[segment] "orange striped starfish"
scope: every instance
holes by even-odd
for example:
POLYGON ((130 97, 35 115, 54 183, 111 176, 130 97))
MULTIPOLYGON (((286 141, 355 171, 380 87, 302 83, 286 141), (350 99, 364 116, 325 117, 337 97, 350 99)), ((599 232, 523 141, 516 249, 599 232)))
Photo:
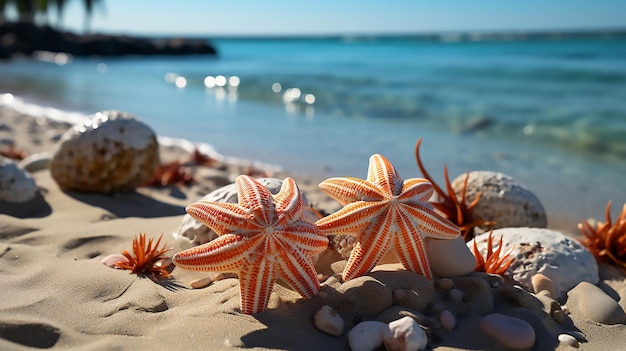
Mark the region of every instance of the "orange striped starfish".
POLYGON ((393 250, 405 268, 432 279, 432 274, 424 246, 424 238, 429 237, 439 239, 452 239, 461 235, 458 226, 439 215, 428 201, 433 192, 432 184, 423 178, 417 178, 402 180, 391 163, 385 157, 375 154, 370 159, 367 181, 351 177, 331 178, 321 183, 319 187, 344 206, 342 209, 317 221, 316 225, 326 234, 350 234, 356 236, 358 240, 353 249, 343 273, 343 281, 367 274, 389 250, 393 250))
POLYGON ((305 220, 303 216, 305 206, 298 188, 294 180, 290 178, 284 179, 280 192, 274 195, 264 186, 249 176, 241 175, 236 178, 239 203, 199 202, 189 205, 186 210, 194 218, 202 222, 221 236, 210 242, 178 253, 172 258, 177 267, 191 270, 229 272, 237 272, 240 283, 241 312, 247 314, 252 314, 265 310, 276 279, 280 278, 306 298, 310 298, 321 289, 311 257, 327 248, 328 240, 315 225, 305 220))

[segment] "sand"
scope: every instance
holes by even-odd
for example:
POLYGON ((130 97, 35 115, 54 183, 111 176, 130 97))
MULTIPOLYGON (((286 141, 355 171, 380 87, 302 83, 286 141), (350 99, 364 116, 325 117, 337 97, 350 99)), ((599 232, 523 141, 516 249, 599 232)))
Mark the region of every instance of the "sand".
MULTIPOLYGON (((245 165, 220 164, 217 168, 197 168, 195 185, 183 187, 139 188, 135 193, 108 195, 80 194, 61 191, 46 168, 32 174, 41 191, 37 199, 25 204, 0 203, 0 350, 54 349, 59 350, 145 349, 162 350, 226 350, 235 348, 295 350, 348 350, 347 332, 358 320, 376 317, 358 315, 347 309, 338 309, 346 321, 346 332, 340 338, 326 334, 313 327, 312 315, 325 304, 342 303, 332 283, 323 283, 322 293, 310 300, 304 300, 286 286, 276 285, 267 311, 252 316, 239 313, 238 281, 233 278, 219 280, 204 289, 192 289, 189 283, 208 274, 173 269, 174 280, 156 282, 150 279, 107 267, 100 262, 105 256, 131 249, 132 238, 143 232, 155 238, 162 234, 172 249, 170 256, 186 244, 172 238, 185 214, 184 207, 233 179, 235 175, 247 170, 245 165)), ((563 323, 556 323, 540 309, 529 308, 518 302, 504 304, 503 292, 494 292, 495 305, 492 311, 517 316, 528 321, 538 332, 534 350, 574 350, 570 346, 557 342, 556 337, 560 332, 575 330, 583 332, 588 340, 579 347, 585 350, 611 350, 626 349, 626 324, 606 325, 591 321, 580 315, 570 314, 563 323)), ((437 350, 503 350, 502 346, 479 331, 480 313, 472 313, 472 300, 463 307, 468 311, 462 312, 437 288, 434 303, 456 311, 458 325, 452 330, 433 330, 431 344, 437 350)), ((16 146, 30 154, 51 149, 58 137, 69 125, 22 115, 0 106, 0 125, 5 125, 0 138, 13 140, 16 146)), ((341 206, 317 190, 318 180, 298 176, 296 180, 313 205, 323 212, 332 212, 341 206)), ((626 288, 623 275, 605 274, 605 285, 616 291, 626 288)), ((163 161, 187 158, 182 149, 161 147, 163 161)), ((556 226, 574 235, 575 219, 558 218, 556 226)), ((331 276, 334 270, 328 263, 331 256, 323 256, 320 269, 331 276)), ((364 290, 363 301, 375 298, 364 290)), ((484 280, 479 277, 466 277, 473 282, 484 280)), ((281 178, 286 174, 275 173, 269 175, 281 178)))

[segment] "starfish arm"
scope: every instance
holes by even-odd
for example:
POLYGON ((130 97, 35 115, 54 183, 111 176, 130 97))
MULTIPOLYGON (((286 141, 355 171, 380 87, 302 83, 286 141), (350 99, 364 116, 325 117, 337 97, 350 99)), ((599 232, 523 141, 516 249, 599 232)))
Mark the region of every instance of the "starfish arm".
POLYGON ((412 271, 423 275, 432 281, 432 275, 427 254, 425 249, 424 242, 419 226, 414 223, 407 215, 404 211, 398 211, 396 217, 396 224, 398 228, 397 234, 394 238, 392 245, 395 253, 402 263, 405 268, 412 271))
POLYGON ((284 228, 278 235, 280 242, 284 245, 293 245, 297 242, 297 248, 306 255, 309 256, 323 252, 328 246, 328 238, 324 235, 321 232, 315 225, 307 222, 302 222, 294 226, 284 228))
POLYGON ((377 154, 370 156, 367 180, 380 186, 386 194, 393 196, 399 195, 404 183, 393 166, 384 156, 377 154))
POLYGON ((304 212, 304 205, 300 191, 292 178, 286 177, 283 182, 279 193, 275 195, 274 199, 277 213, 278 213, 277 224, 288 224, 292 223, 296 220, 301 218, 304 212))
POLYGON ((381 200, 385 198, 385 197, 381 189, 375 184, 361 179, 350 177, 337 177, 328 179, 319 184, 319 188, 329 195, 331 197, 343 205, 358 201, 364 201, 381 200))
POLYGON ((264 311, 267 307, 269 300, 277 275, 275 263, 264 256, 252 262, 245 262, 241 269, 239 274, 240 288, 240 305, 243 314, 252 314, 264 311))
POLYGON ((229 272, 233 272, 238 273, 242 265, 248 260, 250 256, 249 252, 259 245, 263 239, 261 235, 249 237, 243 235, 225 234, 205 244, 182 251, 175 254, 172 259, 176 266, 184 269, 200 271, 229 272))
POLYGON ((187 206, 186 211, 190 216, 203 223, 214 231, 219 235, 230 233, 237 234, 242 234, 259 229, 251 221, 251 216, 244 208, 237 204, 214 202, 200 201, 187 206))
POLYGON ((460 230, 458 226, 436 213, 434 209, 429 204, 421 203, 413 203, 409 204, 402 204, 404 211, 411 216, 411 220, 416 222, 420 227, 423 236, 438 239, 452 239, 457 238, 460 234, 460 230))
POLYGON ((252 220, 262 227, 264 227, 273 222, 273 215, 275 214, 274 197, 267 187, 263 185, 253 178, 246 175, 240 175, 236 178, 235 182, 238 188, 238 196, 239 204, 250 212, 252 220))
POLYGON ((353 249, 342 275, 344 281, 366 274, 375 266, 389 249, 391 241, 390 229, 394 220, 392 215, 387 214, 379 216, 375 222, 365 231, 353 249))
POLYGON ((278 276, 301 295, 306 298, 310 298, 319 292, 320 286, 315 268, 311 260, 298 250, 291 249, 287 246, 283 246, 283 254, 277 262, 278 276))
POLYGON ((387 207, 387 202, 376 203, 360 201, 346 205, 341 209, 317 221, 316 224, 320 230, 327 235, 336 234, 347 234, 354 235, 358 237, 358 233, 363 231, 371 224, 372 218, 380 215, 387 207))
POLYGON ((398 199, 403 200, 416 199, 421 202, 427 202, 432 196, 433 192, 433 188, 431 183, 427 180, 423 178, 412 178, 404 181, 404 185, 401 193, 398 199))

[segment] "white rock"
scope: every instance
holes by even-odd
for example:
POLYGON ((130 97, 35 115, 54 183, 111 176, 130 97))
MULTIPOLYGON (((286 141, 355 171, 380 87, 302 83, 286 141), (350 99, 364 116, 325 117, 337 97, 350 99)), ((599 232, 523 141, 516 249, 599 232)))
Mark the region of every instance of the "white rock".
MULTIPOLYGON (((470 221, 479 220, 496 221, 494 228, 515 227, 533 227, 544 228, 548 225, 546 213, 539 199, 528 189, 513 178, 505 174, 491 171, 474 171, 469 173, 468 183, 466 193, 466 203, 471 203, 476 197, 479 192, 482 194, 479 203, 474 207, 470 221)), ((460 198, 466 174, 462 174, 451 183, 456 195, 460 198)))
POLYGON ((351 351, 369 351, 374 350, 382 345, 384 340, 385 335, 390 333, 388 325, 382 322, 374 321, 365 321, 358 324, 348 332, 348 340, 351 351))
POLYGON ((59 143, 50 162, 50 170, 53 177, 62 189, 86 192, 107 193, 121 191, 130 191, 149 179, 154 173, 159 163, 159 148, 155 134, 150 127, 126 113, 118 111, 105 111, 97 113, 87 120, 72 127, 64 134, 59 143))
POLYGON ((14 203, 25 202, 33 199, 37 195, 38 189, 33 179, 29 173, 18 167, 12 160, 0 156, 0 201, 12 202, 14 203))
MULTIPOLYGON (((178 229, 173 235, 175 240, 183 237, 189 239, 194 246, 206 243, 216 238, 217 234, 201 222, 186 214, 183 218, 178 229)), ((233 183, 217 189, 206 195, 198 201, 234 203, 238 203, 237 184, 233 183)), ((272 194, 277 194, 281 188, 283 180, 276 178, 260 178, 256 180, 269 189, 272 194)), ((305 213, 311 222, 315 222, 318 218, 316 214, 314 214, 312 210, 308 209, 305 213)), ((308 205, 308 201, 303 193, 302 195, 305 205, 308 205)))
POLYGON ((331 335, 339 336, 343 333, 344 327, 344 322, 340 315, 330 306, 326 305, 319 310, 314 314, 314 324, 316 328, 331 335))
POLYGON ((423 350, 426 348, 428 341, 425 331, 419 326, 415 320, 407 316, 404 317, 390 323, 389 324, 389 332, 385 334, 384 341, 384 345, 388 351, 412 351, 423 350))
MULTIPOLYGON (((584 280, 595 285, 599 280, 597 264, 592 254, 578 242, 557 231, 538 228, 502 228, 493 231, 493 239, 503 237, 503 247, 502 252, 507 252, 514 244, 515 246, 511 256, 516 258, 507 270, 512 274, 512 278, 530 291, 533 291, 532 277, 539 272, 554 282, 555 297, 558 301, 564 296, 566 292, 584 280)), ((471 248, 475 239, 479 250, 484 256, 486 254, 488 233, 483 233, 466 244, 471 248)))

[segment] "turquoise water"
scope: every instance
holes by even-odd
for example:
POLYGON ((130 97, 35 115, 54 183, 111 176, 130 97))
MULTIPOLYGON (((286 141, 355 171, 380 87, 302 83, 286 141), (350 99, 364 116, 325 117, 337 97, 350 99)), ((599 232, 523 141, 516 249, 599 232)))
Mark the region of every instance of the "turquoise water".
POLYGON ((104 109, 120 109, 134 114, 152 126, 159 134, 208 143, 223 154, 282 166, 288 170, 319 177, 346 175, 365 177, 369 155, 377 152, 387 156, 406 178, 420 175, 415 165, 413 149, 417 139, 423 137, 422 156, 432 175, 441 180, 443 164, 447 164, 453 177, 467 170, 486 169, 509 173, 536 192, 549 210, 575 216, 600 216, 608 199, 618 208, 626 201, 626 57, 626 37, 599 37, 561 40, 471 41, 452 42, 419 40, 407 37, 386 38, 248 39, 222 39, 213 41, 220 53, 219 57, 78 59, 60 65, 52 62, 20 60, 0 64, 0 90, 36 103, 89 114, 104 109), (238 77, 222 87, 206 87, 206 76, 238 77))

